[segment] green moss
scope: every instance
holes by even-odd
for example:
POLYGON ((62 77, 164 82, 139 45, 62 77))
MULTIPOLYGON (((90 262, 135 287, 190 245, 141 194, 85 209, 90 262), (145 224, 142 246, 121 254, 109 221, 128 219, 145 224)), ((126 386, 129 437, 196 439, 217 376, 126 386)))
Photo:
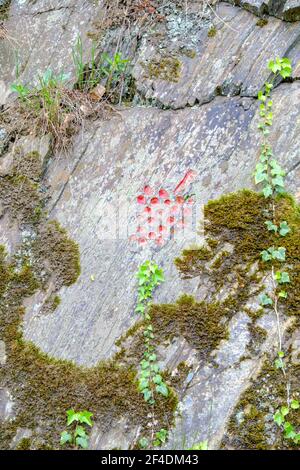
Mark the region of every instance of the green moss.
POLYGON ((149 78, 154 79, 158 79, 170 82, 176 83, 180 78, 182 65, 179 59, 175 57, 163 57, 159 59, 154 59, 149 63, 144 65, 147 71, 149 78))
MULTIPOLYGON (((137 387, 136 378, 136 362, 118 363, 116 359, 102 362, 92 368, 79 367, 68 361, 56 360, 41 352, 36 346, 23 340, 20 328, 24 310, 21 306, 23 299, 33 294, 40 287, 32 268, 26 264, 19 269, 20 260, 6 262, 4 248, 0 249, 0 283, 2 295, 0 299, 0 337, 5 341, 7 360, 0 372, 0 385, 8 388, 13 396, 16 419, 12 422, 4 423, 0 438, 0 448, 7 449, 19 426, 31 429, 36 435, 31 441, 31 448, 35 449, 45 445, 54 448, 59 448, 59 436, 65 425, 65 413, 68 408, 89 409, 93 414, 97 424, 103 432, 107 432, 113 422, 125 417, 134 425, 140 426, 145 435, 149 435, 148 422, 148 407, 137 387)), ((157 419, 157 431, 162 427, 167 428, 172 424, 174 411, 177 405, 177 398, 173 392, 167 399, 158 395, 155 406, 155 415, 157 419)), ((65 282, 70 282, 68 276, 65 282)))
POLYGON ((23 156, 21 152, 17 152, 14 158, 14 166, 12 171, 14 175, 22 175, 34 181, 39 181, 42 175, 42 163, 40 154, 36 151, 32 151, 24 155, 23 156))
POLYGON ((217 30, 215 26, 212 26, 209 30, 207 34, 208 37, 215 37, 217 33, 217 30))
POLYGON ((53 313, 61 303, 61 298, 57 295, 51 294, 46 300, 43 306, 40 311, 40 314, 46 314, 53 313))
POLYGON ((216 269, 220 268, 220 267, 226 259, 230 254, 228 251, 224 250, 219 254, 213 263, 212 262, 211 268, 216 269))
POLYGON ((196 52, 195 50, 184 47, 183 46, 180 50, 180 53, 186 56, 187 57, 192 59, 196 57, 196 52))
POLYGON ((21 439, 16 448, 16 450, 30 450, 31 444, 31 439, 29 438, 25 438, 21 439))
POLYGON ((184 295, 175 304, 155 305, 151 306, 150 312, 152 319, 154 330, 159 332, 159 342, 169 340, 177 336, 185 338, 188 343, 199 352, 202 357, 206 357, 211 351, 215 349, 221 340, 227 338, 227 330, 226 325, 222 324, 221 320, 226 312, 222 303, 217 303, 196 302, 192 296, 184 295))
POLYGON ((207 261, 212 259, 213 255, 213 251, 210 248, 204 247, 195 248, 190 249, 186 249, 182 251, 181 257, 175 258, 174 262, 177 268, 187 277, 193 277, 198 274, 200 269, 201 271, 203 266, 203 261, 207 261))
POLYGON ((175 264, 186 278, 209 274, 213 284, 212 288, 216 291, 224 285, 224 279, 231 280, 231 284, 238 283, 239 290, 233 302, 237 301, 239 296, 240 304, 245 304, 250 295, 254 296, 253 289, 257 286, 257 293, 262 289, 260 275, 269 267, 261 261, 260 253, 267 247, 274 245, 283 244, 286 248, 286 261, 290 275, 291 281, 288 298, 284 303, 287 314, 299 314, 300 308, 300 249, 299 242, 300 216, 299 208, 291 196, 287 195, 278 198, 276 202, 276 210, 278 221, 286 220, 291 228, 291 232, 283 239, 266 230, 265 221, 270 208, 264 197, 252 191, 245 190, 226 195, 217 200, 208 202, 204 210, 206 237, 210 240, 217 240, 218 245, 205 248, 184 250, 181 257, 175 260, 175 264), (216 249, 226 243, 233 247, 232 253, 227 253, 225 261, 210 268, 208 262, 217 254, 216 249), (257 268, 251 273, 251 268, 257 264, 257 268))
POLYGON ((5 210, 9 210, 11 217, 17 219, 21 223, 30 223, 35 216, 36 212, 36 208, 41 207, 43 203, 43 197, 41 191, 40 193, 38 183, 32 181, 28 176, 22 175, 16 175, 3 177, 0 182, 0 198, 5 210))
POLYGON ((9 15, 9 10, 11 2, 11 0, 7 0, 6 2, 5 0, 2 6, 0 6, 0 22, 3 21, 7 20, 9 15))
POLYGON ((256 23, 256 25, 262 28, 263 27, 267 25, 268 24, 268 20, 265 18, 260 18, 256 23))
POLYGON ((248 346, 249 350, 252 354, 259 352, 259 348, 261 345, 265 340, 267 336, 267 334, 266 330, 253 323, 252 323, 248 325, 248 329, 250 333, 251 337, 251 338, 250 342, 248 346))
POLYGON ((33 244, 32 249, 36 260, 35 265, 36 269, 40 271, 45 271, 49 273, 49 276, 55 276, 55 281, 54 281, 56 290, 63 286, 69 286, 77 280, 80 274, 80 257, 78 245, 68 237, 66 230, 61 227, 57 221, 50 221, 45 224, 42 224, 38 229, 37 237, 33 244))
MULTIPOLYGON (((273 415, 275 411, 285 404, 286 396, 285 384, 282 378, 282 373, 267 359, 264 364, 259 375, 252 383, 242 396, 231 417, 228 426, 227 433, 224 438, 222 447, 226 447, 238 449, 251 449, 255 450, 262 449, 294 449, 297 447, 291 441, 283 438, 283 433, 273 421, 273 415)), ((288 371, 291 382, 291 389, 298 391, 300 384, 300 367, 288 363, 288 371)), ((299 432, 300 428, 300 415, 299 410, 292 410, 289 415, 289 420, 299 432)))

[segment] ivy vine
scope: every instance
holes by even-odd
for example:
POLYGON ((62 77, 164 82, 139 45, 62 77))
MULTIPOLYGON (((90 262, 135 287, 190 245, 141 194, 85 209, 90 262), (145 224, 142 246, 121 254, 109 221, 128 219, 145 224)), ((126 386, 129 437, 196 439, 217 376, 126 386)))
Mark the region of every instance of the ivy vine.
POLYGON ((285 172, 274 157, 269 139, 270 129, 273 123, 272 102, 271 94, 275 83, 280 75, 284 80, 292 75, 291 61, 287 58, 276 58, 276 60, 268 62, 268 68, 272 73, 271 79, 265 84, 263 90, 259 91, 258 96, 260 103, 260 121, 258 127, 262 135, 262 140, 260 158, 255 170, 255 183, 262 185, 262 193, 269 203, 271 217, 268 217, 265 223, 267 230, 274 234, 277 244, 266 248, 261 253, 262 261, 270 265, 271 279, 271 292, 262 294, 260 300, 262 307, 271 307, 275 313, 277 325, 278 343, 277 357, 274 366, 282 372, 286 388, 286 404, 274 413, 274 422, 283 430, 285 439, 290 439, 296 444, 300 443, 300 433, 297 433, 293 426, 287 419, 290 410, 299 408, 299 402, 291 398, 291 389, 286 370, 285 355, 282 345, 282 337, 279 308, 280 304, 288 295, 287 287, 290 282, 290 277, 288 271, 276 268, 278 264, 283 266, 286 260, 286 250, 284 246, 284 238, 291 230, 287 222, 283 220, 279 220, 276 211, 276 198, 285 192, 284 183, 285 172))

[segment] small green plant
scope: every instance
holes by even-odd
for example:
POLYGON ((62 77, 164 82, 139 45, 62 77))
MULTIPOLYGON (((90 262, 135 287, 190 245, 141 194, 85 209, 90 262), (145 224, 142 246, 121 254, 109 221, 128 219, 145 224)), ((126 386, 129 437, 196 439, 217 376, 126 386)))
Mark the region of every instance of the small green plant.
POLYGON ((143 395, 145 401, 150 405, 151 409, 149 426, 151 429, 151 440, 143 436, 139 441, 140 448, 146 448, 150 446, 158 446, 165 442, 167 438, 167 431, 162 429, 154 434, 155 424, 155 394, 159 394, 168 397, 169 393, 169 389, 162 376, 157 361, 157 356, 155 352, 154 335, 153 327, 151 321, 151 316, 148 308, 155 288, 161 284, 164 280, 163 271, 158 265, 151 261, 147 261, 140 266, 137 274, 138 284, 138 297, 135 312, 140 315, 144 320, 143 324, 144 350, 143 358, 140 364, 140 369, 138 386, 140 391, 143 395))
POLYGON ((65 124, 66 116, 71 113, 71 102, 67 103, 67 94, 65 86, 68 76, 64 74, 55 75, 51 69, 47 69, 44 74, 37 77, 37 85, 30 87, 17 81, 11 85, 11 90, 17 93, 19 100, 19 115, 27 125, 32 126, 34 121, 39 132, 44 134, 51 133, 57 142, 64 136, 65 124))
POLYGON ((139 380, 139 388, 146 401, 152 406, 155 402, 155 392, 167 397, 169 393, 168 388, 164 381, 159 369, 157 362, 157 357, 155 353, 154 338, 154 333, 149 310, 147 307, 152 298, 153 291, 160 283, 164 281, 163 271, 154 262, 147 261, 140 266, 137 276, 139 285, 138 288, 138 300, 135 312, 141 315, 144 320, 144 342, 145 346, 144 357, 140 364, 141 370, 139 380))
POLYGON ((208 450, 208 441, 206 440, 204 441, 202 441, 196 444, 195 444, 190 448, 187 450, 208 450))
POLYGON ((299 410, 300 405, 298 400, 292 400, 289 406, 283 406, 278 410, 276 412, 274 416, 274 422, 282 429, 284 438, 292 440, 296 444, 300 444, 300 433, 297 433, 294 427, 287 419, 288 416, 291 410, 299 410))
POLYGON ((96 46, 94 42, 92 45, 90 59, 87 64, 84 63, 83 54, 83 47, 82 40, 79 35, 72 50, 72 56, 75 69, 76 83, 78 89, 83 91, 87 91, 95 87, 99 83, 101 79, 101 75, 99 73, 99 69, 96 64, 96 46))
POLYGON ((258 127, 262 135, 260 162, 256 165, 255 176, 255 183, 262 185, 262 193, 269 203, 269 208, 267 213, 271 215, 265 222, 267 230, 273 234, 277 244, 263 250, 260 255, 262 262, 270 266, 271 276, 271 292, 261 294, 260 300, 261 306, 272 308, 275 314, 277 325, 278 347, 277 356, 275 360, 275 367, 281 371, 284 379, 286 391, 286 405, 277 410, 274 416, 274 421, 282 428, 285 438, 292 439, 295 444, 300 444, 300 434, 297 434, 292 424, 286 418, 291 409, 299 409, 299 401, 291 399, 291 385, 286 371, 285 354, 282 348, 282 338, 280 318, 280 304, 288 297, 287 286, 291 281, 288 271, 284 269, 278 269, 278 265, 286 263, 286 249, 284 245, 284 238, 290 233, 291 229, 286 221, 277 219, 276 202, 279 195, 284 193, 284 180, 285 172, 274 158, 271 145, 269 140, 270 128, 273 123, 272 102, 271 93, 275 82, 280 75, 284 80, 292 75, 291 61, 287 58, 277 58, 268 62, 268 68, 272 73, 272 79, 266 83, 263 90, 259 91, 258 96, 260 103, 260 115, 261 119, 258 127))
POLYGON ((162 428, 160 431, 156 432, 154 436, 154 438, 151 443, 148 439, 144 437, 139 440, 139 444, 140 448, 145 449, 153 446, 155 447, 159 447, 165 443, 168 437, 168 432, 167 430, 162 428))
POLYGON ((88 91, 94 88, 97 84, 102 83, 106 90, 107 95, 111 90, 116 88, 125 74, 129 59, 123 59, 121 53, 117 52, 111 57, 105 52, 101 54, 100 59, 96 59, 96 45, 93 43, 91 50, 90 58, 87 64, 84 64, 82 39, 79 35, 74 47, 73 46, 72 54, 76 77, 76 86, 83 91, 88 91))
POLYGON ((112 87, 116 87, 122 77, 125 73, 129 60, 122 58, 122 53, 116 52, 111 58, 107 53, 103 53, 101 57, 101 70, 106 78, 105 87, 108 93, 112 88, 112 87))
POLYGON ((93 424, 91 417, 94 415, 87 410, 76 412, 72 409, 71 409, 66 412, 67 416, 67 427, 70 429, 62 432, 60 442, 62 446, 68 444, 75 448, 80 448, 87 449, 89 441, 89 439, 84 426, 86 425, 92 428, 93 424))

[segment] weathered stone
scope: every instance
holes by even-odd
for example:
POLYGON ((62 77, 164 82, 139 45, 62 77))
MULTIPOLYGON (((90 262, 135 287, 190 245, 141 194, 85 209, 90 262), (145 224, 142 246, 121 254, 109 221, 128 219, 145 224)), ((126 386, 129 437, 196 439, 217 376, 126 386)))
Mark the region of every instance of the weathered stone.
MULTIPOLYGON (((117 213, 111 220, 108 211, 115 211, 119 202, 123 204, 129 203, 129 215, 135 215, 135 198, 144 184, 170 185, 172 189, 190 167, 199 173, 193 188, 200 205, 224 193, 252 185, 252 174, 259 148, 256 136, 257 114, 256 101, 245 111, 240 98, 229 99, 220 97, 202 107, 174 112, 143 108, 124 111, 109 122, 98 123, 76 140, 73 160, 61 158, 49 173, 49 183, 53 189, 53 201, 49 211, 50 217, 58 219, 79 244, 82 255, 82 274, 76 285, 62 291, 62 303, 53 315, 40 317, 29 308, 25 318, 25 338, 32 340, 48 353, 87 364, 94 364, 101 358, 111 355, 115 349, 114 342, 135 320, 132 314, 136 289, 134 275, 139 264, 153 254, 148 249, 134 250, 128 239, 130 233, 121 221, 121 239, 117 237, 117 213), (106 234, 107 224, 112 224, 110 232, 106 234), (95 281, 91 282, 90 275, 95 276, 95 281)), ((291 85, 282 85, 274 92, 274 128, 272 133, 275 153, 288 172, 288 182, 290 189, 296 191, 299 171, 298 143, 299 121, 293 117, 297 115, 300 84, 296 82, 291 85), (290 109, 289 117, 282 132, 282 119, 286 109, 290 109)), ((160 288, 156 300, 166 302, 188 289, 188 281, 181 282, 171 260, 179 253, 182 242, 174 241, 155 253, 155 259, 165 269, 167 282, 160 288)), ((194 292, 196 283, 190 282, 190 291, 194 292)))
POLYGON ((4 341, 0 340, 0 365, 4 365, 6 361, 6 352, 5 345, 4 341))
POLYGON ((11 449, 16 449, 23 439, 29 439, 32 435, 33 434, 31 430, 26 428, 18 428, 17 432, 15 436, 12 441, 11 445, 11 449))
POLYGON ((245 9, 253 13, 258 16, 266 15, 270 15, 291 22, 298 21, 300 18, 300 4, 299 0, 233 0, 224 0, 231 4, 240 6, 245 9))
POLYGON ((12 397, 8 389, 0 389, 0 421, 5 421, 9 419, 12 419, 14 415, 13 407, 14 403, 13 402, 12 397))
POLYGON ((74 78, 74 67, 72 59, 72 49, 75 45, 78 36, 82 36, 83 46, 83 61, 87 60, 93 42, 88 39, 86 35, 97 12, 101 7, 102 2, 98 2, 98 7, 91 2, 82 2, 75 0, 58 0, 52 1, 50 6, 48 0, 44 0, 36 2, 26 1, 21 2, 15 0, 11 2, 9 18, 4 25, 9 32, 10 40, 0 40, 0 56, 1 70, 0 93, 0 105, 6 102, 8 96, 11 92, 9 88, 10 83, 15 82, 16 55, 14 45, 17 40, 18 51, 22 51, 17 57, 19 73, 18 81, 22 83, 37 83, 38 76, 43 74, 49 67, 55 73, 65 72, 74 78))
POLYGON ((240 94, 244 96, 255 96, 269 76, 266 65, 271 56, 278 56, 282 57, 288 55, 291 59, 294 67, 298 66, 300 53, 299 38, 299 23, 288 24, 270 17, 268 24, 262 29, 257 24, 257 19, 249 12, 221 3, 218 9, 218 13, 222 18, 224 22, 218 24, 216 35, 208 38, 208 30, 206 25, 201 23, 198 31, 199 37, 198 43, 194 50, 195 55, 191 57, 187 56, 177 45, 167 41, 168 35, 166 30, 164 40, 168 44, 161 50, 162 39, 155 34, 147 36, 142 42, 137 58, 134 70, 136 81, 137 90, 144 99, 157 101, 161 106, 175 109, 211 101, 216 95, 221 94, 231 96, 240 94), (177 76, 175 73, 171 61, 178 61, 177 76), (272 52, 264 45, 272 43, 272 52), (169 67, 169 77, 166 71, 169 67))
POLYGON ((0 127, 0 157, 5 149, 8 142, 8 134, 5 128, 4 127, 0 127))

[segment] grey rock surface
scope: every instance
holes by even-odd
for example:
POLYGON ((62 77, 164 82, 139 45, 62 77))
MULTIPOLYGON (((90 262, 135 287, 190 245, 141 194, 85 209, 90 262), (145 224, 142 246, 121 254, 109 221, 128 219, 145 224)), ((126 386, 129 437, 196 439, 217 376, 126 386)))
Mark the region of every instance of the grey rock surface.
POLYGON ((172 42, 171 32, 167 29, 159 35, 153 33, 143 39, 136 61, 134 72, 138 92, 147 100, 153 100, 162 106, 175 109, 201 104, 211 101, 216 95, 221 94, 228 96, 240 95, 245 96, 255 96, 269 75, 266 65, 269 58, 290 56, 294 67, 299 63, 300 53, 300 32, 298 23, 286 23, 274 18, 269 18, 267 25, 262 28, 257 25, 257 18, 245 10, 236 8, 221 2, 217 10, 218 14, 223 19, 222 23, 215 17, 216 33, 213 37, 208 37, 209 26, 202 25, 197 29, 198 35, 198 42, 192 49, 192 56, 186 52, 186 48, 190 47, 190 43, 187 38, 185 46, 178 47, 178 41, 172 42), (169 72, 168 80, 162 79, 160 69, 171 65, 164 66, 166 60, 172 60, 178 62, 179 73, 174 82, 172 68, 169 72))
POLYGON ((299 0, 234 0, 224 0, 234 5, 240 6, 245 9, 251 12, 260 17, 264 15, 271 15, 286 21, 291 22, 298 21, 300 18, 300 4, 299 0))

